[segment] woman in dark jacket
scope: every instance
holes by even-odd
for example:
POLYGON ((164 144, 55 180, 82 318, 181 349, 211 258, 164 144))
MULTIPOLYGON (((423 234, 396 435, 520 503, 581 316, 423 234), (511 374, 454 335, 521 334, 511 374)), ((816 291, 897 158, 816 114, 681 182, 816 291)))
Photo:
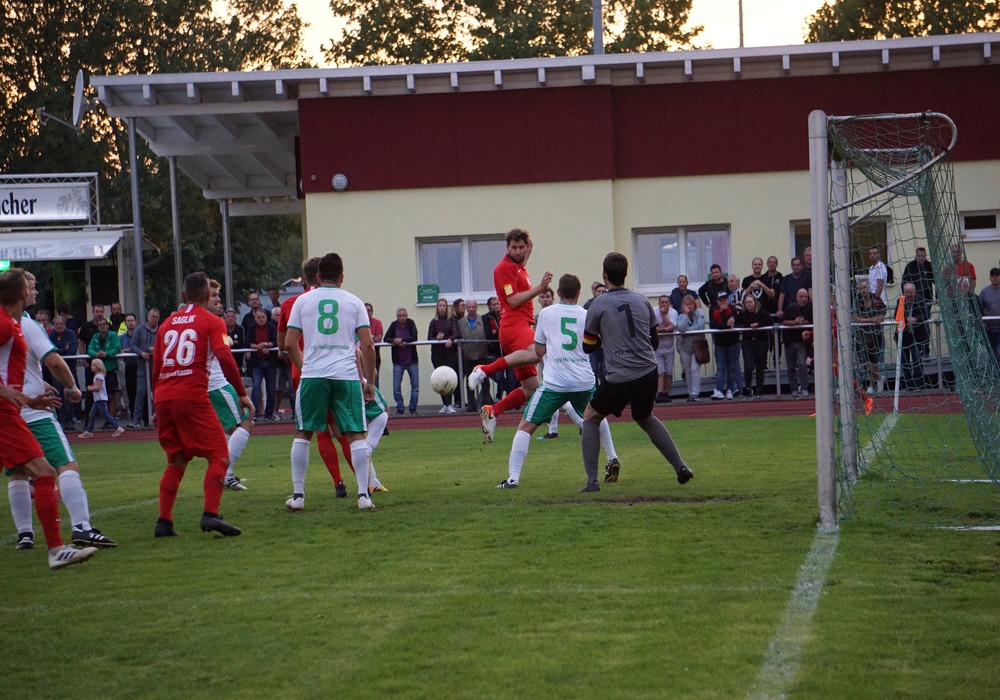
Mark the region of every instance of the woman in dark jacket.
MULTIPOLYGON (((429 323, 427 339, 433 341, 445 341, 431 346, 431 358, 433 367, 450 366, 458 375, 458 346, 454 344, 454 340, 460 339, 460 335, 456 319, 450 315, 448 302, 442 298, 437 301, 435 317, 429 323)), ((457 413, 456 408, 453 404, 453 395, 442 395, 443 406, 439 413, 457 413)), ((460 387, 456 386, 454 393, 454 404, 461 404, 461 399, 460 387)))
POLYGON ((743 307, 736 315, 735 324, 737 328, 750 329, 742 332, 742 352, 744 367, 744 395, 754 398, 759 398, 763 391, 768 350, 770 342, 772 321, 770 316, 751 293, 743 296, 743 307), (752 384, 753 375, 756 374, 756 385, 752 384))

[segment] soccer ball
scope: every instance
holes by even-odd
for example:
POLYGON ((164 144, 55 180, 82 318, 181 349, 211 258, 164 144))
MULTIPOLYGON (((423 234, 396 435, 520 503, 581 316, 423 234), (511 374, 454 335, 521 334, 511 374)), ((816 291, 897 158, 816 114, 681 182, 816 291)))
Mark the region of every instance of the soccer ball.
POLYGON ((448 366, 442 366, 435 369, 432 373, 430 379, 432 389, 437 393, 441 395, 446 395, 454 392, 458 384, 458 379, 456 371, 448 366))

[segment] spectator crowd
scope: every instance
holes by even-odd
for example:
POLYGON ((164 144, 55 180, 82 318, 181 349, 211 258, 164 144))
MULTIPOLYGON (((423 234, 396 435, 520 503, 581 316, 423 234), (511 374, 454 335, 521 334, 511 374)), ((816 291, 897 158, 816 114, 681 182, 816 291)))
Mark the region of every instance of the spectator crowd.
MULTIPOLYGON (((746 277, 712 263, 708 278, 694 288, 685 274, 679 275, 671 292, 658 297, 654 310, 660 342, 656 351, 659 376, 656 403, 670 403, 677 388, 693 403, 701 400, 703 367, 714 360, 715 374, 710 400, 757 399, 766 392, 767 369, 778 369, 784 355, 784 375, 791 397, 808 397, 815 387, 812 373, 813 281, 810 248, 789 261, 790 272, 781 273, 777 256, 753 257, 746 277)), ((440 413, 474 412, 501 399, 519 386, 512 369, 499 372, 474 390, 467 389, 467 379, 476 366, 494 362, 499 356, 500 304, 493 295, 483 303, 475 299, 439 299, 425 334, 421 334, 405 307, 396 308, 394 320, 385 327, 366 303, 376 352, 376 369, 380 373, 384 346, 392 368, 391 385, 396 415, 416 414, 420 387, 420 347, 428 344, 432 367, 449 366, 462 378, 455 392, 441 397, 440 413)), ((109 414, 102 427, 111 428, 119 421, 130 429, 149 426, 151 399, 149 375, 161 311, 153 307, 142 320, 116 302, 92 305, 89 320, 75 318, 67 304, 57 304, 54 313, 38 308, 34 314, 60 356, 73 359, 85 387, 94 384, 93 359, 102 361, 109 414)), ((883 369, 888 321, 904 319, 900 333, 888 332, 901 357, 900 389, 911 391, 925 389, 924 362, 930 355, 930 314, 937 301, 934 273, 923 246, 903 269, 897 297, 890 304, 889 291, 895 284, 893 272, 883 260, 880 245, 867 249, 868 271, 854 276, 851 293, 857 382, 869 395, 885 391, 887 380, 883 369)), ((277 348, 281 314, 280 289, 271 286, 264 299, 254 291, 246 299, 247 312, 240 318, 236 308, 224 309, 227 334, 257 412, 257 421, 275 421, 293 408, 289 358, 277 348)), ((985 317, 1000 316, 1000 268, 990 269, 990 283, 977 293, 976 271, 956 244, 946 270, 985 317)), ((90 391, 81 406, 65 402, 58 410, 58 421, 66 431, 82 426, 94 407, 90 391)), ((1000 319, 985 322, 992 351, 1000 362, 1000 319)), ((599 350, 588 355, 598 384, 604 380, 604 354, 599 350)), ((606 290, 603 282, 594 281, 585 308, 606 290)), ((549 288, 538 296, 541 309, 552 303, 555 295, 549 288)), ((58 380, 46 373, 46 380, 61 390, 58 380)))

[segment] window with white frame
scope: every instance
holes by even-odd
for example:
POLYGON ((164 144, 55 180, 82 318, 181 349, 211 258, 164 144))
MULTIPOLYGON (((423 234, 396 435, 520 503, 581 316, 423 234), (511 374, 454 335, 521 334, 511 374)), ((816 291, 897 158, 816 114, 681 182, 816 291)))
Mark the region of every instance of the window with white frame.
POLYGON ((495 295, 493 284, 493 269, 505 253, 506 247, 503 234, 469 236, 429 239, 418 239, 419 284, 438 284, 440 296, 452 301, 457 298, 473 298, 485 302, 487 298, 495 295))
POLYGON ((1000 211, 983 211, 979 212, 961 212, 961 230, 964 240, 995 240, 1000 239, 1000 211))
MULTIPOLYGON (((849 234, 851 275, 867 275, 870 264, 867 251, 874 246, 879 248, 882 261, 890 267, 897 264, 896 255, 892 247, 891 221, 884 217, 871 217, 850 227, 849 234)), ((791 222, 794 255, 803 258, 805 248, 810 246, 811 238, 811 225, 809 221, 791 222)), ((831 252, 835 242, 831 239, 831 252)))
POLYGON ((657 227, 633 229, 633 262, 636 291, 651 293, 660 293, 676 286, 677 277, 682 274, 686 275, 692 288, 697 289, 709 276, 709 270, 713 264, 718 264, 727 272, 730 268, 730 232, 728 226, 700 226, 696 227, 657 227))

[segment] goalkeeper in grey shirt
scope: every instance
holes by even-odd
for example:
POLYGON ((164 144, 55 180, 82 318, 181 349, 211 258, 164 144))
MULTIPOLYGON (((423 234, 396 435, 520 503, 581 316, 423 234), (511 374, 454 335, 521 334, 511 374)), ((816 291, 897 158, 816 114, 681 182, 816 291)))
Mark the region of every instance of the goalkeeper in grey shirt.
MULTIPOLYGON (((679 453, 667 429, 652 413, 658 382, 658 371, 655 353, 658 342, 655 315, 646 297, 623 287, 629 266, 626 257, 613 251, 604 258, 603 275, 608 291, 592 300, 587 315, 584 334, 584 352, 590 354, 603 346, 607 371, 606 380, 600 384, 586 407, 582 432, 582 449, 587 481, 581 492, 595 492, 601 490, 597 475, 600 444, 599 424, 608 415, 620 416, 626 406, 631 405, 632 418, 647 434, 652 442, 675 470, 678 482, 683 485, 694 477, 679 453)), ((619 467, 608 464, 604 481, 617 482, 619 467)))

